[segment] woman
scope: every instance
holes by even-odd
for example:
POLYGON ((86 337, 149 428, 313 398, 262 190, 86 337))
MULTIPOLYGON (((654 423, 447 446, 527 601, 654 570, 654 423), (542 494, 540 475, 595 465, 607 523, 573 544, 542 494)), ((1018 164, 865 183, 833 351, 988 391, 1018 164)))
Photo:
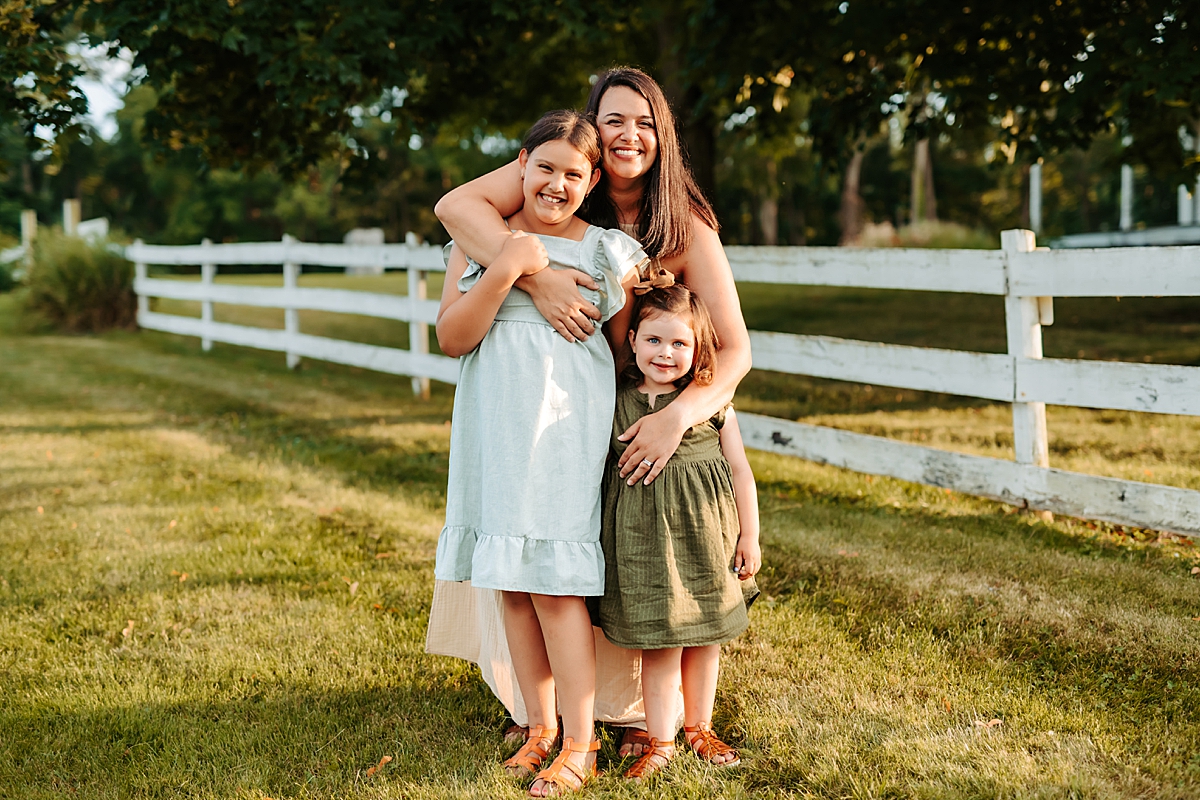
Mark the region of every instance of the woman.
MULTIPOLYGON (((620 438, 630 442, 618 464, 629 483, 653 481, 677 449, 685 432, 725 408, 751 364, 749 340, 731 270, 720 243, 716 217, 687 168, 672 113, 660 86, 646 74, 633 68, 616 68, 601 75, 588 97, 586 112, 595 118, 601 136, 603 176, 581 214, 594 225, 621 229, 642 243, 644 251, 691 288, 707 305, 721 345, 713 382, 705 386, 690 384, 674 402, 634 423, 620 438)), ((431 652, 455 656, 478 663, 485 679, 519 725, 525 725, 525 708, 512 678, 498 600, 488 592, 440 581, 436 588, 426 648, 431 652)), ((485 266, 495 260, 511 233, 503 220, 523 207, 519 166, 515 162, 449 192, 434 209, 460 249, 485 266)), ((542 270, 517 282, 517 287, 529 293, 539 311, 568 342, 593 336, 600 311, 581 297, 578 286, 597 288, 588 276, 578 271, 542 270)), ((618 724, 638 724, 642 719, 637 651, 620 650, 607 642, 597 628, 597 719, 618 724)), ((634 733, 626 735, 620 755, 640 754, 645 738, 634 733)))

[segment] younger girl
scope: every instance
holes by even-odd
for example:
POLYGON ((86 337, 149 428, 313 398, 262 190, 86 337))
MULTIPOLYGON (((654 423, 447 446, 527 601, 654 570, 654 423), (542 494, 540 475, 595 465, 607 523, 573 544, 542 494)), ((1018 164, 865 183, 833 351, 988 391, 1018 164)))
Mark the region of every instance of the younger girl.
POLYGON ((710 318, 701 300, 665 270, 657 267, 654 278, 638 285, 629 338, 632 360, 618 393, 610 455, 604 483, 604 514, 601 539, 606 563, 605 592, 598 605, 599 623, 608 639, 622 648, 642 649, 642 686, 649 746, 625 775, 637 779, 666 765, 673 755, 677 720, 674 701, 682 684, 684 704, 684 732, 690 747, 702 758, 715 765, 738 765, 738 753, 715 736, 711 728, 721 644, 739 635, 748 626, 747 605, 757 594, 752 577, 761 567, 756 489, 732 407, 688 431, 675 454, 653 483, 620 476, 619 459, 627 444, 616 437, 639 419, 670 404, 689 383, 711 383, 718 345, 710 318))
POLYGON ((453 414, 445 528, 439 538, 435 576, 442 581, 471 581, 474 588, 500 591, 505 634, 531 727, 525 745, 504 765, 515 776, 528 776, 540 768, 557 738, 559 714, 564 725, 562 751, 550 767, 538 773, 529 793, 536 797, 578 788, 594 772, 593 709, 595 689, 594 637, 584 597, 603 594, 604 560, 600 545, 600 487, 614 406, 615 369, 609 343, 599 336, 573 344, 560 337, 513 282, 545 266, 586 272, 600 289, 588 291, 613 334, 623 340, 630 315, 626 295, 645 256, 633 238, 589 225, 573 215, 599 178, 599 135, 593 123, 574 111, 549 112, 529 130, 519 157, 525 207, 507 220, 512 233, 499 256, 486 270, 452 247, 437 324, 438 343, 447 355, 462 357, 453 414))

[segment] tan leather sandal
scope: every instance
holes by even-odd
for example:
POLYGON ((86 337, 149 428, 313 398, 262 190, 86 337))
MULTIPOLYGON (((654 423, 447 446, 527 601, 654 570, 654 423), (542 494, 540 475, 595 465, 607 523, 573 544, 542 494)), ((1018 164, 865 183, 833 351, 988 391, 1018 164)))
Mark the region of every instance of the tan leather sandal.
MULTIPOLYGON (((598 739, 584 745, 577 745, 570 737, 563 739, 561 751, 548 768, 544 769, 535 776, 535 783, 539 780, 544 782, 550 790, 546 796, 552 796, 579 791, 587 781, 597 775, 597 770, 594 762, 584 767, 577 766, 569 760, 571 754, 586 754, 598 751, 601 743, 598 739)), ((532 795, 532 786, 530 796, 540 796, 532 795)))
POLYGON ((641 757, 650 745, 651 739, 645 730, 634 727, 625 727, 618 753, 623 758, 631 755, 641 757))
POLYGON ((529 728, 526 726, 521 726, 514 723, 503 731, 503 740, 506 745, 519 745, 524 743, 528 737, 529 728))
POLYGON ((644 754, 623 774, 626 779, 641 780, 667 766, 677 751, 673 742, 661 742, 655 738, 649 737, 644 754))
POLYGON ((715 766, 722 767, 732 767, 740 764, 740 757, 737 750, 720 740, 712 730, 709 722, 701 722, 694 726, 684 726, 683 730, 690 746, 697 756, 715 766), (731 754, 734 757, 730 760, 719 761, 714 759, 731 754))
POLYGON ((542 766, 558 737, 558 728, 549 728, 539 725, 530 727, 526 735, 524 743, 512 757, 503 762, 503 766, 510 775, 517 778, 525 778, 536 773, 542 766))

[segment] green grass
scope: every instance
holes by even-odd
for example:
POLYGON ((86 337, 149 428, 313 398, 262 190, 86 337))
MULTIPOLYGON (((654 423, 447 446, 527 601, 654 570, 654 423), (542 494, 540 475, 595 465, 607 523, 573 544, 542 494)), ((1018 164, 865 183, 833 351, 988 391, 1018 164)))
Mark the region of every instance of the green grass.
MULTIPOLYGON (((422 653, 434 554, 443 509, 451 393, 437 384, 429 402, 414 402, 406 379, 310 362, 293 374, 281 356, 222 346, 203 356, 196 340, 146 333, 96 337, 20 336, 11 331, 12 297, 0 301, 0 798, 522 797, 499 768, 503 711, 468 664, 422 653), (366 774, 385 755, 394 759, 375 775, 366 774)), ((1200 790, 1200 583, 1189 541, 1061 518, 1050 524, 996 503, 761 453, 751 453, 762 499, 766 569, 749 633, 727 646, 715 722, 746 754, 747 768, 722 774, 684 756, 648 786, 631 787, 609 774, 587 796, 900 798, 1069 797, 1196 797, 1200 790)), ((1007 408, 974 401, 755 373, 738 405, 1003 456, 1007 408)), ((1200 488, 1195 423, 1181 418, 1051 409, 1055 462, 1200 488)), ((746 297, 751 326, 919 343, 940 331, 938 319, 978 317, 954 308, 911 309, 849 294, 796 295, 828 316, 821 320, 772 308, 753 286, 746 297)), ((1106 339, 1109 357, 1131 357, 1150 344, 1187 357, 1188 342, 1115 325, 1106 339)), ((361 322, 356 339, 392 335, 361 322)), ((613 742, 606 740, 602 761, 613 767, 613 742)), ((255 310, 224 309, 230 320, 255 310)))

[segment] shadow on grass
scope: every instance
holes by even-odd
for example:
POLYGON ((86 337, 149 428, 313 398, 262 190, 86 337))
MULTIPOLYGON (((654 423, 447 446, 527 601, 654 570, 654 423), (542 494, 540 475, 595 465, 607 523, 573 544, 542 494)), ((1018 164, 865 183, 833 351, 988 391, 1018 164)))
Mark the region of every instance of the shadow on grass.
POLYGON ((889 646, 901 630, 924 631, 945 644, 966 670, 990 661, 1001 663, 1035 686, 1050 686, 1070 697, 1151 722, 1191 726, 1200 734, 1200 655, 1186 629, 1169 638, 1161 632, 1200 614, 1200 599, 1179 562, 1152 552, 1120 548, 1073 536, 1053 526, 1001 514, 951 516, 910 508, 895 510, 862 498, 840 498, 814 493, 801 511, 764 504, 764 519, 797 530, 797 535, 769 535, 765 541, 769 566, 759 584, 779 602, 793 602, 833 620, 865 653, 889 646), (860 552, 834 548, 799 533, 808 529, 848 531, 860 552))
POLYGON ((0 725, 6 733, 0 746, 0 794, 11 797, 68 792, 83 797, 157 796, 182 791, 191 796, 292 795, 304 789, 334 796, 363 791, 365 782, 388 782, 398 776, 448 782, 490 780, 502 750, 499 706, 483 684, 448 660, 424 657, 421 670, 405 663, 394 681, 383 675, 381 685, 356 690, 285 687, 252 675, 223 678, 205 688, 212 696, 166 704, 133 702, 111 707, 80 709, 28 706, 0 711, 0 725), (386 755, 394 760, 372 778, 365 773, 386 755))

